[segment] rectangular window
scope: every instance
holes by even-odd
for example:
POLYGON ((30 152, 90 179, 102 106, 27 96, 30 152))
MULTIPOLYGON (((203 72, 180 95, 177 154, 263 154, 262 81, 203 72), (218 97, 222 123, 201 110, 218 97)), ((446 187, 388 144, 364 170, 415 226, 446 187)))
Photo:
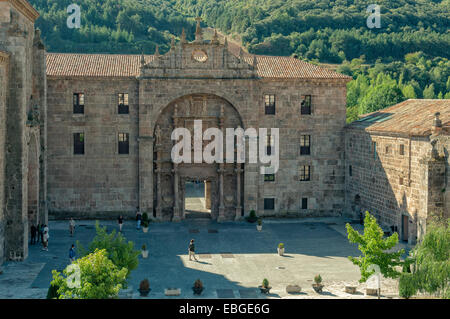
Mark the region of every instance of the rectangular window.
POLYGON ((302 135, 300 139, 300 155, 310 155, 310 148, 311 136, 309 135, 302 135))
POLYGON ((74 93, 73 96, 73 114, 84 114, 84 93, 74 93))
POLYGON ((118 114, 129 114, 129 107, 128 98, 128 94, 123 93, 119 93, 121 94, 118 94, 118 114))
POLYGON ((271 135, 267 135, 266 138, 266 154, 268 155, 272 155, 272 153, 274 150, 274 139, 271 135))
POLYGON ((264 177, 264 181, 267 182, 271 182, 275 181, 275 174, 265 174, 264 177))
POLYGON ((306 198, 302 198, 302 209, 308 209, 308 199, 306 198))
POLYGON ((399 151, 400 155, 404 155, 404 144, 401 144, 400 147, 399 151))
POLYGON ((75 133, 73 134, 74 140, 74 154, 77 155, 82 155, 85 153, 84 146, 84 133, 75 133))
POLYGON ((274 210, 275 203, 275 199, 273 198, 265 198, 264 201, 264 210, 274 210))
POLYGON ((352 176, 352 165, 350 165, 349 168, 349 176, 352 176))
POLYGON ((399 180, 399 184, 402 185, 403 185, 403 177, 400 177, 399 180))
POLYGON ((311 95, 304 95, 306 96, 302 96, 301 109, 301 114, 304 115, 310 115, 311 113, 311 95))
POLYGON ((119 133, 118 147, 119 153, 120 154, 129 154, 129 134, 127 133, 119 133))
POLYGON ((268 115, 274 115, 275 113, 275 95, 265 95, 265 114, 268 115))
POLYGON ((310 181, 310 166, 308 165, 304 165, 306 166, 302 166, 301 165, 299 174, 300 176, 300 181, 310 181))

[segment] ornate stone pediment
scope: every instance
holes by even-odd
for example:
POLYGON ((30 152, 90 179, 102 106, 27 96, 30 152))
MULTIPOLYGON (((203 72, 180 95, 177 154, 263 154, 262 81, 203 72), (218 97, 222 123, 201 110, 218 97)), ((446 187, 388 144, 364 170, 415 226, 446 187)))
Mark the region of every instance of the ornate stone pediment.
POLYGON ((170 51, 161 56, 157 47, 152 61, 146 64, 142 63, 140 77, 143 78, 252 78, 257 77, 256 70, 256 65, 250 64, 245 61, 243 52, 237 57, 229 51, 227 41, 223 44, 219 42, 216 36, 211 40, 203 40, 197 30, 196 41, 188 43, 184 39, 183 35, 180 42, 177 45, 173 39, 170 51))

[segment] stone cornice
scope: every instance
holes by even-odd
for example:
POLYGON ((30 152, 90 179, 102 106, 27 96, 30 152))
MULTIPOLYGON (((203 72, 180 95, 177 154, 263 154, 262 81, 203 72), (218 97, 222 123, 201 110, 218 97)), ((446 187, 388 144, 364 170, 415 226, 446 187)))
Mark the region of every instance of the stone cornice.
POLYGON ((9 63, 10 54, 6 52, 2 51, 0 51, 0 64, 5 64, 9 63))
POLYGON ((0 2, 9 2, 14 8, 20 12, 31 21, 33 22, 39 17, 39 13, 25 0, 0 0, 0 2))

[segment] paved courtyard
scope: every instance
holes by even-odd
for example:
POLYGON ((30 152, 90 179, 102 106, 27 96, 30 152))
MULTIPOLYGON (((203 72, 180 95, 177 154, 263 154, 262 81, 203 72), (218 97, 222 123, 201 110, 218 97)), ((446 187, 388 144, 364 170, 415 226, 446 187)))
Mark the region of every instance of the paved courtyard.
MULTIPOLYGON (((200 298, 364 298, 364 285, 359 285, 357 295, 343 293, 344 285, 351 283, 358 285, 359 269, 346 258, 350 255, 359 255, 356 245, 349 244, 345 236, 345 220, 336 218, 324 219, 285 220, 264 220, 263 231, 257 232, 255 224, 244 222, 217 223, 207 219, 191 219, 178 223, 163 223, 151 224, 148 234, 136 230, 134 221, 125 221, 123 234, 139 248, 145 243, 149 248, 149 256, 147 260, 140 257, 138 269, 132 272, 128 289, 121 292, 120 298, 140 298, 137 289, 141 280, 148 277, 152 291, 147 298, 164 298, 164 289, 170 287, 181 288, 181 298, 194 298, 191 287, 196 279, 201 279, 206 289, 200 298), (314 292, 311 286, 315 274, 320 274, 324 281, 324 293, 319 295, 314 292), (199 261, 189 261, 187 253, 188 242, 194 237, 199 261), (273 288, 268 296, 261 295, 257 287, 266 277, 273 288), (285 290, 288 284, 296 284, 302 286, 302 294, 288 295, 285 290), (285 243, 286 255, 282 257, 277 255, 276 250, 278 243, 285 243)), ((95 235, 95 221, 77 221, 75 236, 71 238, 68 233, 68 221, 53 221, 49 223, 50 233, 49 252, 43 251, 39 245, 30 246, 29 258, 24 262, 8 262, 2 266, 3 274, 0 275, 0 298, 45 298, 50 281, 52 269, 63 270, 68 264, 68 251, 72 243, 78 240, 86 247, 95 235)), ((384 296, 395 296, 395 281, 384 280, 382 287, 384 296)), ((109 231, 117 228, 115 221, 101 221, 101 225, 107 226, 109 231)), ((353 225, 360 230, 361 225, 353 225)))

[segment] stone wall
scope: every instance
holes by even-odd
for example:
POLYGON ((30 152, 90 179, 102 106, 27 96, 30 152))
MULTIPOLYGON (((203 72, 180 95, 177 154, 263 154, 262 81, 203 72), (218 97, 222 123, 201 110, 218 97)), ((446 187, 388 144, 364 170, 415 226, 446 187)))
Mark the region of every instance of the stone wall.
POLYGON ((133 215, 139 205, 138 198, 138 85, 136 79, 99 79, 95 78, 69 79, 48 78, 48 121, 47 125, 48 137, 48 186, 49 210, 52 218, 93 218, 102 217, 116 218, 118 213, 133 215), (118 155, 118 133, 129 133, 130 141, 130 155, 118 155), (74 155, 73 144, 73 133, 85 133, 85 155, 74 155), (72 99, 74 93, 85 93, 84 114, 73 114, 73 104, 72 99), (129 93, 129 114, 118 114, 118 93, 129 93))
POLYGON ((9 73, 9 54, 0 51, 0 266, 4 259, 4 247, 5 227, 4 204, 4 176, 5 160, 6 156, 5 151, 5 137, 6 133, 5 129, 6 125, 6 107, 8 90, 7 89, 9 85, 8 83, 9 73))
POLYGON ((396 226, 401 239, 403 236, 404 216, 408 216, 407 236, 409 242, 413 243, 422 236, 426 228, 426 223, 431 213, 435 212, 437 207, 441 208, 446 205, 444 199, 446 176, 446 170, 448 173, 448 154, 438 160, 432 158, 432 145, 428 137, 411 137, 388 134, 369 134, 363 130, 347 128, 345 137, 346 149, 346 212, 355 218, 359 219, 359 212, 364 213, 367 209, 388 231, 390 226, 396 226), (400 154, 400 145, 404 145, 404 155, 400 154), (376 152, 374 152, 374 143, 376 143, 376 152))

